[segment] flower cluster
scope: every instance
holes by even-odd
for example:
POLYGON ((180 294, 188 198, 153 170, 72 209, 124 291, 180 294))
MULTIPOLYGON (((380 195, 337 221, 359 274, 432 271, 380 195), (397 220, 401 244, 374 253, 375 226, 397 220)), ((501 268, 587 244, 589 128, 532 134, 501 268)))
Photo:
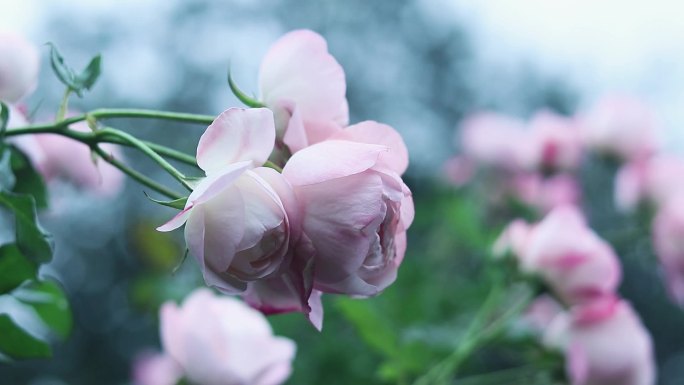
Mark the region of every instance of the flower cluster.
POLYGON ((529 310, 533 326, 539 328, 547 345, 565 351, 567 375, 575 385, 594 384, 623 384, 646 385, 655 383, 655 374, 651 339, 629 303, 619 298, 617 291, 621 276, 620 262, 610 245, 595 234, 587 225, 580 211, 573 206, 557 207, 537 224, 531 225, 519 220, 512 223, 504 232, 495 245, 495 252, 514 254, 521 269, 526 272, 538 276, 560 301, 560 305, 547 296, 541 297, 529 310))
MULTIPOLYGON (((108 163, 96 165, 91 158, 91 151, 87 146, 56 134, 41 134, 39 135, 23 135, 12 138, 9 142, 21 149, 30 159, 33 165, 41 174, 46 181, 66 180, 80 188, 102 195, 111 196, 119 191, 123 183, 123 174, 108 163)), ((0 100, 9 107, 9 115, 8 130, 29 125, 29 120, 23 100, 29 96, 37 86, 40 61, 38 49, 21 36, 8 33, 0 33, 0 96, 0 100)), ((117 158, 121 157, 118 148, 104 143, 101 148, 117 158)), ((90 129, 84 121, 70 125, 73 130, 89 133, 90 129)))
POLYGON ((206 175, 195 186, 182 211, 158 230, 168 232, 185 224, 185 237, 189 251, 199 261, 206 284, 225 293, 239 294, 250 304, 266 313, 304 312, 319 330, 322 322, 321 293, 333 293, 364 297, 376 295, 394 281, 406 248, 406 231, 413 219, 413 204, 410 191, 401 178, 408 165, 408 153, 402 138, 392 127, 371 120, 349 126, 344 73, 340 65, 328 52, 325 40, 313 31, 299 30, 288 33, 276 42, 266 55, 260 68, 261 108, 231 108, 220 114, 201 137, 197 150, 197 163, 206 175))

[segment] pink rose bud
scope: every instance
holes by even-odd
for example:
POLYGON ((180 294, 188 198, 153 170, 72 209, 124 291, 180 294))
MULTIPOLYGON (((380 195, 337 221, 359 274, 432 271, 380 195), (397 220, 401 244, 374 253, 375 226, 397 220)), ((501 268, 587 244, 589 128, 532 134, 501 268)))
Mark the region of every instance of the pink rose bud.
POLYGON ((607 295, 613 295, 621 279, 621 270, 619 261, 609 244, 598 237, 586 224, 581 212, 576 207, 566 206, 557 208, 550 213, 530 231, 522 253, 518 256, 523 270, 539 274, 560 298, 569 304, 583 303, 607 295))
POLYGON ((330 140, 313 145, 294 154, 283 170, 283 175, 291 183, 302 208, 302 230, 311 241, 316 252, 314 272, 314 288, 329 293, 341 293, 360 296, 371 296, 379 293, 394 281, 406 247, 406 231, 413 218, 413 204, 410 191, 398 174, 393 149, 380 145, 338 140, 330 140))
POLYGON ((600 300, 572 309, 570 313, 557 317, 549 330, 553 335, 546 341, 563 349, 566 356, 566 370, 572 385, 654 385, 656 380, 655 365, 651 338, 638 316, 628 302, 612 297, 606 297, 600 300))
POLYGON ((137 358, 134 363, 133 374, 133 385, 176 385, 183 376, 182 368, 169 355, 157 353, 158 354, 145 354, 137 358))
POLYGON ((530 139, 529 131, 523 121, 510 117, 493 113, 477 113, 465 119, 461 126, 460 135, 460 142, 464 155, 484 165, 498 167, 514 171, 531 169, 534 165, 535 159, 534 142, 530 139))
POLYGON ((657 123, 653 113, 648 106, 638 99, 624 95, 612 95, 599 100, 591 109, 579 115, 579 119, 583 140, 586 146, 597 151, 625 159, 637 159, 646 157, 654 153, 658 146, 656 131, 657 123))
POLYGON ((349 118, 345 77, 342 67, 328 51, 327 44, 323 37, 311 30, 296 30, 286 34, 273 44, 263 59, 259 74, 259 86, 263 103, 274 111, 277 124, 278 135, 293 153, 312 144, 322 141, 348 124, 349 118))
POLYGON ((633 211, 639 203, 647 202, 658 205, 668 201, 670 197, 684 194, 684 159, 673 155, 660 154, 646 159, 638 159, 623 166, 619 171, 616 177, 615 188, 615 198, 617 207, 622 211, 633 211))
POLYGON ((296 347, 293 341, 286 338, 274 336, 270 325, 262 314, 234 298, 216 296, 207 289, 198 289, 188 296, 180 307, 172 302, 165 303, 160 310, 160 324, 162 344, 166 353, 181 367, 186 378, 192 383, 207 385, 245 384, 254 385, 276 385, 284 383, 292 372, 291 363, 295 354, 296 347))
MULTIPOLYGON (((120 191, 124 182, 124 174, 116 168, 100 158, 95 162, 92 157, 90 148, 84 144, 60 135, 50 134, 39 134, 34 136, 42 149, 45 157, 36 165, 44 178, 49 181, 59 178, 63 178, 81 188, 105 196, 112 196, 120 191)), ((104 144, 99 146, 116 159, 121 161, 122 155, 118 148, 112 145, 104 144)), ((80 122, 69 126, 74 130, 84 132, 91 132, 85 122, 80 122)))
POLYGON ((573 119, 567 118, 547 110, 543 110, 536 113, 532 118, 529 124, 529 131, 530 139, 533 143, 536 168, 540 169, 567 170, 577 169, 581 160, 582 152, 582 146, 579 129, 573 119))
POLYGON ((185 238, 189 251, 200 263, 206 283, 225 292, 239 293, 245 291, 249 282, 274 276, 290 257, 290 247, 298 238, 298 210, 291 187, 281 174, 270 168, 254 167, 265 162, 273 148, 275 137, 273 115, 269 109, 230 109, 221 114, 208 128, 200 140, 197 153, 198 164, 207 174, 188 197, 184 210, 157 230, 170 231, 185 224, 185 238))
POLYGON ((678 305, 684 307, 684 196, 680 196, 671 199, 659 209, 657 214, 653 222, 653 242, 656 253, 662 265, 670 295, 678 305))
POLYGON ((38 49, 31 43, 21 36, 11 33, 0 33, 0 100, 9 103, 16 103, 29 94, 34 90, 37 84, 39 70, 40 60, 38 49))

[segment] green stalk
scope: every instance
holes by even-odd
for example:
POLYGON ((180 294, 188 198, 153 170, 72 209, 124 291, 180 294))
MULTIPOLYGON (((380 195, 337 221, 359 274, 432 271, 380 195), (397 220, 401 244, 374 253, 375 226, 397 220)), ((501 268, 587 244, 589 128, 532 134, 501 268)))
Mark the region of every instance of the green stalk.
POLYGON ((123 172, 130 177, 138 182, 171 199, 181 199, 183 196, 158 183, 139 172, 127 166, 113 157, 113 156, 105 151, 97 145, 90 146, 94 152, 99 155, 102 159, 123 172))
POLYGON ((216 117, 212 115, 205 115, 173 112, 141 109, 96 109, 87 114, 97 119, 118 118, 142 118, 166 120, 200 124, 211 124, 216 117))

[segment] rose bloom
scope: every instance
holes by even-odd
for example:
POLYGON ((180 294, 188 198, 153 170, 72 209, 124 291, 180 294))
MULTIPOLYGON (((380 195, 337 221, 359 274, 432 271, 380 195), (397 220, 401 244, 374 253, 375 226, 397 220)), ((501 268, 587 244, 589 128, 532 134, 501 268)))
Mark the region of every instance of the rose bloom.
POLYGON ((259 73, 259 86, 262 102, 275 112, 276 126, 279 140, 277 146, 281 145, 281 140, 293 153, 310 145, 326 139, 349 123, 348 105, 345 94, 346 90, 345 74, 341 66, 329 52, 324 38, 311 30, 296 30, 286 34, 273 44, 262 61, 259 73))
POLYGON ((9 103, 16 103, 29 94, 35 89, 37 83, 40 64, 40 58, 38 50, 34 45, 21 36, 12 33, 0 32, 0 100, 9 103))
POLYGON ((670 295, 679 306, 684 306, 684 196, 678 196, 671 199, 659 209, 657 214, 652 224, 653 244, 657 255, 662 265, 670 295))
POLYGON ((576 123, 573 119, 559 115, 549 110, 541 110, 533 115, 529 123, 529 134, 534 154, 534 163, 537 169, 552 170, 572 170, 577 168, 581 160, 582 152, 582 145, 580 137, 580 133, 576 123))
POLYGON ((684 194, 684 159, 674 155, 659 154, 647 159, 641 159, 628 163, 621 168, 616 176, 615 187, 615 199, 617 207, 622 211, 630 211, 635 209, 639 203, 647 202, 658 205, 668 201, 670 197, 684 194))
POLYGON ((484 165, 497 167, 513 171, 528 170, 533 167, 536 160, 535 149, 535 143, 532 141, 525 123, 518 119, 498 114, 485 112, 474 114, 464 120, 459 131, 459 139, 464 155, 484 165))
POLYGON ((518 258, 522 269, 529 272, 539 274, 542 278, 562 300, 569 304, 584 303, 606 295, 613 295, 621 279, 621 269, 619 260, 608 243, 599 238, 586 224, 581 212, 577 208, 570 206, 555 208, 540 222, 532 227, 527 233, 527 239, 515 241, 519 250, 518 258))
POLYGON ((571 309, 570 313, 564 313, 557 317, 549 327, 545 340, 548 345, 557 347, 564 351, 566 356, 566 370, 572 385, 653 385, 656 381, 655 365, 651 338, 638 316, 628 302, 609 296, 597 301, 571 309))
POLYGON ((160 310, 160 320, 161 338, 164 350, 181 368, 189 382, 205 385, 280 385, 289 377, 296 347, 292 341, 286 338, 274 336, 270 326, 262 314, 234 298, 216 296, 207 289, 198 289, 188 296, 180 307, 172 302, 165 303, 160 310))
POLYGON ((658 147, 656 131, 657 123, 654 115, 650 108, 641 101, 633 97, 625 95, 612 95, 603 98, 588 110, 580 114, 578 118, 582 134, 583 142, 590 148, 603 153, 628 160, 643 158, 653 154, 658 147))
POLYGON ((274 276, 288 262, 290 247, 298 237, 297 209, 291 187, 281 174, 270 168, 256 167, 264 163, 272 151, 275 138, 273 115, 267 108, 252 109, 230 109, 221 114, 207 129, 200 139, 197 152, 197 163, 208 175, 199 182, 188 198, 184 210, 157 230, 170 231, 185 224, 185 238, 189 251, 200 263, 206 284, 225 292, 238 293, 246 291, 249 282, 274 276))
POLYGON ((293 155, 283 170, 283 175, 291 184, 302 209, 302 231, 311 242, 316 252, 314 268, 314 288, 324 292, 366 296, 378 294, 395 280, 406 249, 406 231, 413 218, 413 204, 410 192, 399 175, 404 172, 408 163, 407 153, 400 137, 391 127, 374 122, 365 122, 349 127, 339 135, 346 140, 335 139, 322 142, 306 148, 293 155))

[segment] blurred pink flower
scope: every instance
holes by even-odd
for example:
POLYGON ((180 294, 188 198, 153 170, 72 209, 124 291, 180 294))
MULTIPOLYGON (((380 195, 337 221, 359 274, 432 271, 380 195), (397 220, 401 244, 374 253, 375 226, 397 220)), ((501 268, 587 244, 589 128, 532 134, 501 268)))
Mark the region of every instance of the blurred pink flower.
POLYGON ((511 189, 515 196, 523 202, 545 213, 557 207, 577 204, 580 200, 580 187, 575 177, 569 174, 556 174, 550 177, 544 178, 541 174, 535 173, 518 173, 512 177, 512 182, 511 189))
POLYGON ((40 62, 40 57, 37 47, 23 37, 12 33, 0 32, 0 100, 9 103, 16 103, 29 94, 34 90, 37 84, 40 62))
POLYGON ((597 151, 622 158, 627 160, 643 158, 654 153, 658 147, 656 130, 657 124, 654 114, 648 106, 640 100, 626 95, 609 95, 600 100, 589 110, 579 114, 579 119, 583 140, 586 146, 597 151))
POLYGON ((533 226, 530 225, 522 219, 516 219, 508 225, 494 243, 492 250, 495 255, 501 257, 510 253, 516 256, 521 256, 525 251, 526 244, 533 226))
POLYGON ((653 222, 653 242, 656 253, 662 265, 670 295, 679 306, 684 307, 684 196, 680 195, 671 199, 659 209, 657 214, 653 222))
MULTIPOLYGON (((555 209, 529 231, 518 256, 523 271, 539 274, 542 278, 562 300, 569 304, 584 303, 614 293, 621 279, 621 269, 619 261, 609 244, 598 237, 586 224, 583 216, 577 208, 570 206, 563 206, 555 209)), ((521 239, 515 242, 522 243, 521 239)))
POLYGON ((183 377, 183 373, 182 369, 171 357, 166 354, 159 353, 153 354, 147 354, 142 355, 135 360, 133 370, 133 385, 176 385, 179 380, 183 377))
POLYGON ((639 203, 648 202, 658 205, 668 201, 670 197, 684 194, 684 159, 673 155, 660 154, 649 158, 636 160, 626 164, 617 172, 615 184, 615 198, 617 207, 622 211, 630 211, 635 209, 639 203))
POLYGON ((463 186, 469 183, 473 178, 475 171, 475 166, 471 160, 464 156, 454 156, 446 161, 443 166, 443 174, 448 182, 457 187, 463 186))
POLYGON ((343 69, 333 56, 329 54, 326 41, 321 35, 309 30, 296 30, 286 34, 274 43, 263 59, 259 74, 259 86, 263 103, 274 111, 278 135, 293 153, 312 144, 322 141, 348 124, 349 118, 345 77, 343 69))
MULTIPOLYGON (((54 134, 38 134, 33 137, 41 147, 43 155, 42 159, 36 162, 36 166, 45 179, 49 181, 62 178, 85 190, 104 196, 112 196, 120 191, 124 182, 124 174, 112 165, 99 158, 96 164, 92 157, 90 148, 84 144, 63 136, 54 134)), ((121 151, 115 146, 102 143, 101 148, 118 160, 122 159, 121 151)), ((85 121, 70 125, 70 129, 83 132, 91 132, 85 121)))
POLYGON ((532 142, 532 150, 534 153, 534 163, 537 169, 542 170, 572 170, 577 168, 581 160, 582 152, 582 145, 579 130, 576 123, 573 119, 559 115, 549 110, 542 110, 534 114, 529 123, 529 135, 532 142))
POLYGON ((270 326, 262 314, 234 298, 216 296, 207 289, 198 289, 188 296, 180 307, 172 302, 165 303, 160 310, 161 338, 164 351, 177 362, 190 382, 205 385, 281 385, 289 376, 292 370, 291 363, 295 355, 296 346, 292 341, 286 338, 274 336, 270 326))
POLYGON ((535 162, 534 143, 530 138, 528 129, 523 121, 503 115, 485 112, 472 115, 463 121, 460 132, 460 141, 464 155, 484 165, 498 167, 514 171, 525 170, 532 168, 535 162))
POLYGON ((403 259, 406 247, 406 231, 413 219, 413 204, 410 191, 396 172, 400 170, 392 149, 382 145, 336 140, 328 140, 309 147, 294 154, 283 170, 283 175, 292 185, 303 212, 302 228, 316 252, 314 271, 314 288, 325 292, 364 296, 369 296, 377 294, 391 284, 396 278, 398 268, 403 259))
POLYGON ((572 385, 655 385, 656 376, 651 337, 628 302, 609 296, 591 303, 573 308, 570 313, 563 314, 556 318, 548 330, 546 341, 549 345, 558 347, 564 351, 566 356, 566 370, 572 385))
POLYGON ((164 225, 158 231, 170 231, 185 224, 185 237, 188 248, 201 265, 204 278, 207 284, 226 292, 238 293, 246 290, 249 282, 273 276, 285 265, 290 257, 290 247, 298 237, 298 209, 291 187, 281 174, 272 169, 258 166, 264 163, 272 151, 275 138, 275 130, 272 111, 264 108, 252 109, 233 109, 224 112, 208 127, 199 142, 197 153, 198 164, 208 175, 199 182, 188 198, 184 210, 164 225))
POLYGON ((522 324, 529 329, 535 334, 539 336, 545 335, 556 318, 564 312, 564 309, 561 304, 549 295, 545 294, 536 298, 529 306, 522 317, 522 324))

